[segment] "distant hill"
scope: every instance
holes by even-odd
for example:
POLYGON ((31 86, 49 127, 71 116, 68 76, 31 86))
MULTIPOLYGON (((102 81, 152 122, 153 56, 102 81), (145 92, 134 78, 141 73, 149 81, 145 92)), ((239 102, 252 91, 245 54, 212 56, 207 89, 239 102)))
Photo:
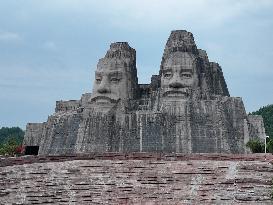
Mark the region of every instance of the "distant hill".
POLYGON ((266 134, 270 136, 272 140, 273 138, 273 104, 271 105, 269 105, 262 107, 257 111, 251 113, 249 114, 256 115, 261 115, 263 117, 265 128, 266 134))
POLYGON ((0 145, 5 143, 10 139, 12 138, 16 140, 17 144, 21 144, 23 140, 24 136, 24 132, 21 128, 17 127, 12 127, 10 128, 6 127, 2 127, 0 130, 0 145))

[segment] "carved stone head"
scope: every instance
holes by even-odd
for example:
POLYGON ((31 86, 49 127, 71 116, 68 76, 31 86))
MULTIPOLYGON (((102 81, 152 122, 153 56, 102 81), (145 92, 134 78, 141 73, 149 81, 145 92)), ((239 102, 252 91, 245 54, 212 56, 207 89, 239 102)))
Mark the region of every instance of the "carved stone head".
POLYGON ((162 97, 171 99, 176 100, 187 99, 193 95, 193 91, 197 89, 199 85, 199 81, 197 68, 196 59, 192 54, 185 52, 174 52, 168 55, 162 66, 161 71, 161 89, 162 97))
POLYGON ((93 90, 90 101, 92 105, 93 104, 101 108, 111 108, 121 100, 126 100, 135 98, 137 91, 137 76, 135 54, 135 50, 129 46, 127 42, 119 42, 111 44, 110 49, 107 53, 105 57, 99 60, 95 74, 95 80, 93 86, 93 90))

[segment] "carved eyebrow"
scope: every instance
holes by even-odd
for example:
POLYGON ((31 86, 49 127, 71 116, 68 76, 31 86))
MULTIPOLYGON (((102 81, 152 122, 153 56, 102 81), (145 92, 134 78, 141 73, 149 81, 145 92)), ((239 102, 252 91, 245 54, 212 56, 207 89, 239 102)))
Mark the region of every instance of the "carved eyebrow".
POLYGON ((181 73, 189 73, 193 74, 193 70, 191 69, 181 69, 181 73))
POLYGON ((111 73, 110 71, 109 76, 116 76, 121 77, 122 76, 122 72, 116 71, 112 72, 111 73))
POLYGON ((163 73, 170 72, 172 72, 172 69, 163 69, 163 71, 162 69, 163 73))

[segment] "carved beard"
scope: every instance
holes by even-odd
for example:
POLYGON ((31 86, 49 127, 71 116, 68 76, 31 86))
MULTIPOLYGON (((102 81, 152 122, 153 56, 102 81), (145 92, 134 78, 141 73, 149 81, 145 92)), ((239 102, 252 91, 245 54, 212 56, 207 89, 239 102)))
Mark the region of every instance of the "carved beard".
POLYGON ((197 88, 186 87, 178 90, 171 89, 164 92, 161 94, 162 98, 166 101, 167 100, 173 101, 188 100, 196 100, 200 99, 201 95, 201 91, 200 88, 196 87, 197 88))
POLYGON ((103 104, 116 104, 119 100, 120 99, 115 99, 105 96, 96 96, 90 99, 90 103, 103 104))
POLYGON ((185 99, 186 99, 190 96, 190 92, 191 93, 189 88, 187 87, 179 89, 170 89, 166 91, 162 94, 162 97, 167 98, 185 99))

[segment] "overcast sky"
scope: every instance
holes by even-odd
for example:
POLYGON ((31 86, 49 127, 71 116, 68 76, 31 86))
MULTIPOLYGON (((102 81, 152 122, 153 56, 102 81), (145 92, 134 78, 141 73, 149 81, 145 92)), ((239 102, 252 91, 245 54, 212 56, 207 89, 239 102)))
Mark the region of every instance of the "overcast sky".
POLYGON ((273 103, 273 0, 111 0, 0 0, 0 126, 21 126, 24 130, 27 122, 44 122, 54 111, 56 100, 80 99, 82 93, 91 92, 94 73, 98 59, 104 56, 111 42, 126 41, 137 51, 137 60, 138 76, 140 83, 149 83, 152 74, 158 74, 159 68, 164 47, 171 30, 186 30, 192 32, 198 47, 207 51, 210 61, 218 62, 222 68, 231 96, 242 97, 247 111, 251 112, 262 106, 273 103))

